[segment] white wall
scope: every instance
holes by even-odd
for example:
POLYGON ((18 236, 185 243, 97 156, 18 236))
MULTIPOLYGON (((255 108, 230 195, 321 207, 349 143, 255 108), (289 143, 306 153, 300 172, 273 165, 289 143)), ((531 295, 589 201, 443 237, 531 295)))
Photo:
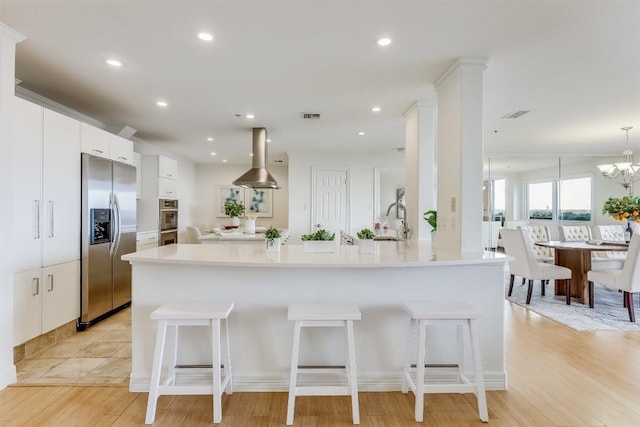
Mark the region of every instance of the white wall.
MULTIPOLYGON (((195 171, 196 167, 194 163, 179 155, 164 149, 151 143, 132 138, 134 141, 134 151, 144 155, 161 155, 178 161, 178 172, 177 187, 179 206, 178 223, 179 221, 179 230, 178 242, 187 242, 186 226, 191 224, 194 221, 192 215, 193 211, 192 206, 194 202, 194 190, 196 183, 195 171)), ((138 231, 157 231, 157 227, 159 214, 158 199, 157 195, 153 195, 143 194, 143 199, 152 198, 154 203, 145 203, 138 199, 137 205, 138 231)))
MULTIPOLYGON (((404 154, 395 151, 373 152, 313 152, 302 151, 289 153, 289 227, 291 238, 295 242, 301 235, 312 231, 311 223, 312 217, 311 207, 312 187, 312 168, 317 167, 331 168, 332 167, 349 169, 350 223, 346 231, 353 234, 363 228, 373 229, 374 209, 374 168, 379 167, 393 167, 400 168, 404 167, 404 154)), ((418 212, 408 212, 407 215, 418 215, 418 212)))
MULTIPOLYGON (((230 224, 231 220, 227 217, 217 217, 218 207, 217 203, 218 197, 217 190, 219 185, 232 185, 232 181, 236 179, 247 171, 251 167, 247 165, 233 165, 197 164, 195 168, 194 197, 190 212, 191 224, 182 223, 186 225, 194 225, 201 229, 205 229, 222 224, 230 224)), ((256 219, 256 226, 287 228, 289 223, 289 186, 287 165, 270 165, 268 169, 278 183, 281 188, 273 191, 272 217, 261 217, 256 219)))

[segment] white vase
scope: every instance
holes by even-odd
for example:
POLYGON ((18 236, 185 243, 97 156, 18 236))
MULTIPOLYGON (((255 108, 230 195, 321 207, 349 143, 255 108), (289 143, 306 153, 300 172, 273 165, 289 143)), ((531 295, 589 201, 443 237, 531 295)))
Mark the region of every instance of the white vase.
POLYGON ((366 254, 371 254, 375 252, 375 247, 374 242, 376 242, 372 239, 360 239, 358 242, 359 249, 359 253, 366 254))
POLYGON ((273 238, 269 239, 266 239, 266 252, 280 252, 281 240, 281 238, 273 238))
POLYGON ((320 252, 328 253, 336 251, 336 243, 335 239, 330 241, 303 241, 303 252, 309 252, 322 253, 320 252))
POLYGON ((244 233, 247 234, 255 234, 256 219, 245 219, 244 224, 244 233))
POLYGON ((239 217, 235 216, 236 217, 231 217, 233 227, 234 226, 238 226, 240 225, 240 221, 239 217))

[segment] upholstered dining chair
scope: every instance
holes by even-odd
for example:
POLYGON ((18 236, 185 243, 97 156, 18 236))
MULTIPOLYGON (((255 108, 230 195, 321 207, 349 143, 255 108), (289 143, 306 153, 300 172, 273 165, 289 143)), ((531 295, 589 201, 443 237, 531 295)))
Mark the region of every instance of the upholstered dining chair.
POLYGON ((186 227, 188 240, 188 243, 193 244, 199 244, 202 242, 198 239, 201 235, 201 234, 200 230, 196 227, 191 225, 186 227))
POLYGON ((528 232, 533 248, 536 253, 537 259, 538 261, 547 262, 554 262, 554 252, 553 248, 544 247, 534 245, 535 242, 547 241, 551 240, 549 227, 545 225, 529 225, 521 227, 528 232))
MULTIPOLYGON (((620 225, 595 225, 591 227, 593 239, 614 242, 625 243, 625 234, 624 227, 620 225)), ((603 263, 598 263, 603 266, 607 265, 607 267, 599 269, 621 269, 628 252, 616 251, 594 251, 592 261, 603 261, 603 263), (608 264, 604 264, 604 261, 610 261, 608 264)))
POLYGON ((559 266, 538 261, 527 231, 521 229, 517 230, 501 229, 506 254, 512 256, 513 260, 509 262, 510 278, 508 294, 511 297, 515 276, 523 277, 529 280, 527 293, 526 304, 530 304, 534 280, 541 280, 541 294, 545 296, 545 287, 546 281, 550 279, 559 280, 564 280, 566 285, 566 304, 570 306, 570 300, 571 270, 565 267, 559 266))
POLYGON ((594 283, 598 283, 605 286, 623 291, 623 301, 628 310, 630 322, 635 322, 635 314, 633 302, 633 294, 640 292, 640 264, 638 260, 640 256, 640 235, 633 234, 631 240, 623 268, 614 270, 592 270, 587 273, 589 301, 590 307, 594 308, 594 283))
POLYGON ((591 229, 587 226, 559 226, 560 236, 561 241, 587 241, 591 239, 591 229))

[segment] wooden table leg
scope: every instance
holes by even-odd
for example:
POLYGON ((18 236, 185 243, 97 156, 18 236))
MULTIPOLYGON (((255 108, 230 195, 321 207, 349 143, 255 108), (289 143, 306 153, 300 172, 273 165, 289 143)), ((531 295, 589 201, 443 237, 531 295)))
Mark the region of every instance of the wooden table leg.
MULTIPOLYGON (((579 299, 582 304, 588 303, 588 292, 587 273, 591 267, 591 256, 590 251, 586 250, 572 249, 561 249, 555 248, 555 264, 561 266, 568 268, 572 271, 571 284, 571 296, 579 299)), ((566 287, 563 282, 555 281, 555 295, 566 295, 566 287)))

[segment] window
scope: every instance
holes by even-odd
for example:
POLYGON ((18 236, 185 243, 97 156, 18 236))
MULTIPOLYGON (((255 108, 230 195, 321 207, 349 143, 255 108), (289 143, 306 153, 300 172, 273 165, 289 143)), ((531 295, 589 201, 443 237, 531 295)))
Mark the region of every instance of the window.
POLYGON ((543 220, 553 220, 554 198, 554 182, 549 182, 531 183, 527 185, 527 205, 528 219, 543 220))
POLYGON ((588 221, 592 219, 592 176, 542 182, 527 184, 527 218, 534 220, 588 221))
POLYGON ((582 178, 567 179, 560 181, 560 220, 575 221, 590 221, 592 214, 591 202, 592 188, 592 177, 580 177, 582 178))

